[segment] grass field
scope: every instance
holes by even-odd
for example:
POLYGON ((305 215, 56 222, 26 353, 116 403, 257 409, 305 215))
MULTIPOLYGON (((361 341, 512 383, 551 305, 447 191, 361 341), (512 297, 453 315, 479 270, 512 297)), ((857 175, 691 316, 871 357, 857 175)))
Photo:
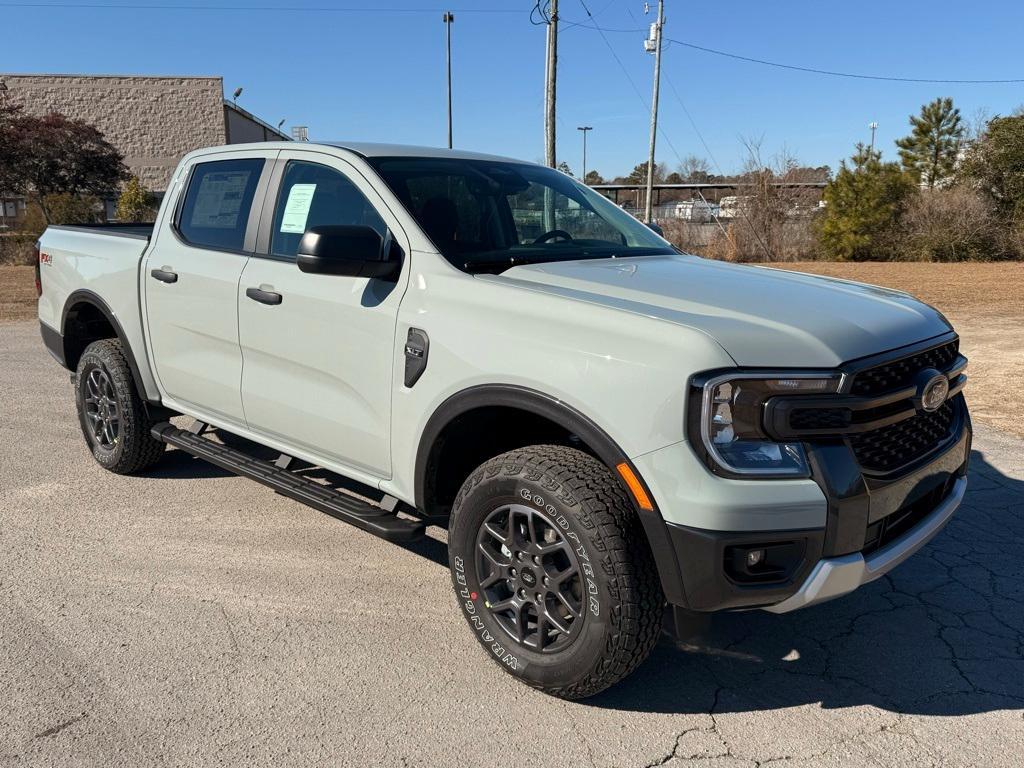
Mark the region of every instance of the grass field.
MULTIPOLYGON (((906 291, 939 308, 956 327, 962 338, 962 350, 971 360, 967 394, 974 418, 1013 433, 1024 436, 1024 316, 1024 263, 1009 262, 954 264, 915 263, 853 263, 803 262, 775 266, 880 285, 906 291)), ((0 267, 0 321, 26 320, 35 317, 35 291, 32 267, 0 267)))

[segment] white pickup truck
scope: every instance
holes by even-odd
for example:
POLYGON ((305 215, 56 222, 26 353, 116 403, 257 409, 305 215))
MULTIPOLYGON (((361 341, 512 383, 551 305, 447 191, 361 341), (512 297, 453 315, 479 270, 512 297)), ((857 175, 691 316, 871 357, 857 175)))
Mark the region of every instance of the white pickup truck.
POLYGON ((391 145, 272 143, 197 151, 182 159, 153 226, 49 227, 39 242, 39 316, 45 345, 72 377, 82 432, 98 463, 115 473, 145 472, 170 444, 389 540, 408 542, 431 525, 447 526, 451 573, 458 604, 483 648, 507 671, 534 686, 567 699, 590 696, 621 679, 642 663, 660 635, 667 603, 681 619, 699 612, 759 608, 782 613, 846 594, 902 562, 943 528, 964 495, 971 436, 957 336, 940 313, 902 293, 843 281, 688 257, 595 192, 556 170, 500 157, 391 145), (343 491, 295 470, 310 464, 342 476, 343 491))

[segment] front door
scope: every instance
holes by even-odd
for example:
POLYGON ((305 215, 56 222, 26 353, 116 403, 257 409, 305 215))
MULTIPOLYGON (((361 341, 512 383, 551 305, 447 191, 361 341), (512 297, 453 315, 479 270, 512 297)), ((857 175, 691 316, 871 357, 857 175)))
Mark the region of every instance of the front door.
POLYGON ((267 184, 271 162, 277 151, 247 153, 247 157, 204 156, 186 171, 185 188, 180 194, 170 231, 165 227, 150 252, 143 271, 150 350, 158 380, 171 405, 181 403, 193 412, 223 421, 244 424, 240 388, 242 362, 238 336, 237 302, 239 278, 255 244, 258 217, 260 180, 267 184))
POLYGON ((409 269, 404 269, 397 283, 374 279, 302 273, 296 265, 296 250, 304 232, 315 225, 348 224, 369 225, 383 236, 389 231, 407 254, 409 249, 396 219, 359 171, 341 159, 316 152, 283 151, 278 161, 277 184, 272 183, 263 212, 271 227, 260 232, 268 251, 247 261, 239 286, 238 312, 243 363, 242 399, 249 428, 333 462, 385 478, 390 474, 390 421, 394 343, 398 309, 409 269), (265 303, 267 294, 280 296, 279 303, 265 303))

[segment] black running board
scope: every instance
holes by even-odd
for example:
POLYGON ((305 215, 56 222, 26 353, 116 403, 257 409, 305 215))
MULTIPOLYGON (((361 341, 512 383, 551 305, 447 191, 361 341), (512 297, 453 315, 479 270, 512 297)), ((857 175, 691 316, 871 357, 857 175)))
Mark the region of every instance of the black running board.
POLYGON ((254 458, 239 450, 211 441, 192 431, 180 429, 169 423, 163 422, 152 426, 153 437, 228 471, 257 481, 286 496, 389 541, 406 542, 423 537, 426 526, 422 521, 400 517, 393 512, 346 494, 294 473, 273 463, 254 458))

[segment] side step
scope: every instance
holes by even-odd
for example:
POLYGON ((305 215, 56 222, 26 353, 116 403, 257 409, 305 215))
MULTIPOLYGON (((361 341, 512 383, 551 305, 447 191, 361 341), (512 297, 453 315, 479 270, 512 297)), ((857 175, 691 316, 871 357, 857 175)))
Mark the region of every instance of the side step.
POLYGON ((426 526, 422 521, 398 517, 394 512, 342 493, 269 462, 254 458, 243 452, 209 440, 191 430, 182 430, 167 422, 155 424, 151 431, 153 437, 228 471, 254 480, 272 488, 279 493, 392 542, 407 542, 423 537, 426 526))

